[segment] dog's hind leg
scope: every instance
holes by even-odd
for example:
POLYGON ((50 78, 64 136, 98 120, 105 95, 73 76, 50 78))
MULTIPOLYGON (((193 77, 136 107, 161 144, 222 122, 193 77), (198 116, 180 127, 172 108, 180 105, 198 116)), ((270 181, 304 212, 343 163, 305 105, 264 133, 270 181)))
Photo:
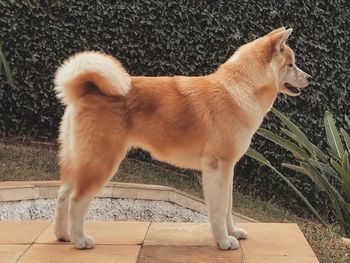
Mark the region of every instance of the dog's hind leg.
POLYGON ((84 161, 78 164, 76 171, 73 191, 70 198, 69 215, 70 238, 73 243, 75 248, 79 249, 92 248, 95 243, 93 238, 85 234, 83 226, 86 212, 91 201, 97 192, 103 187, 110 177, 114 175, 121 161, 124 157, 126 153, 124 145, 107 144, 109 145, 95 145, 91 148, 84 151, 84 161))
POLYGON ((228 250, 229 249, 236 249, 240 246, 238 240, 234 237, 228 235, 226 219, 228 208, 228 201, 232 171, 232 164, 230 164, 212 157, 204 157, 202 163, 202 177, 204 194, 208 208, 211 227, 215 241, 220 249, 228 250))
POLYGON ((60 138, 59 162, 61 186, 58 192, 58 196, 56 204, 54 222, 54 231, 56 236, 59 241, 70 241, 68 230, 68 213, 69 197, 71 193, 72 189, 71 177, 70 150, 72 148, 70 134, 70 120, 71 108, 67 107, 66 111, 65 111, 61 125, 60 138))
POLYGON ((70 241, 68 231, 68 214, 69 196, 71 192, 72 188, 71 185, 67 184, 61 186, 58 192, 58 196, 56 204, 55 216, 54 223, 55 234, 58 240, 61 241, 70 241))
POLYGON ((233 218, 232 213, 233 187, 233 173, 230 178, 230 187, 229 192, 228 207, 226 219, 228 234, 238 239, 246 239, 247 237, 247 233, 244 229, 236 227, 233 218))
POLYGON ((78 196, 79 190, 74 190, 74 191, 70 199, 69 213, 70 221, 70 235, 75 248, 78 249, 86 249, 93 248, 95 244, 93 237, 89 236, 84 233, 84 218, 90 203, 94 196, 93 192, 88 195, 82 196, 78 196))

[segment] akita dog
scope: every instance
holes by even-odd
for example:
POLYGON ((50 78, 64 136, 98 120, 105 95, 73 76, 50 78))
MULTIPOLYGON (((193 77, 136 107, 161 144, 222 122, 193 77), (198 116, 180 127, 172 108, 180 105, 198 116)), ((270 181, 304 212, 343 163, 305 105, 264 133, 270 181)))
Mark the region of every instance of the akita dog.
POLYGON ((57 71, 54 82, 57 95, 66 106, 60 129, 60 150, 59 154, 61 185, 58 195, 55 218, 55 233, 58 239, 64 241, 71 240, 77 249, 93 248, 95 240, 84 233, 83 225, 84 217, 90 202, 94 196, 116 172, 120 163, 131 147, 138 147, 149 151, 154 158, 184 168, 189 168, 202 171, 202 182, 213 236, 219 248, 225 250, 239 248, 239 240, 247 237, 247 231, 236 227, 232 218, 232 190, 234 167, 249 147, 252 137, 262 122, 265 115, 271 108, 279 92, 292 96, 300 95, 300 88, 304 88, 308 85, 310 76, 297 67, 292 49, 286 45, 286 41, 293 30, 282 27, 241 47, 223 64, 212 74, 205 76, 187 77, 183 76, 167 77, 158 77, 130 76, 119 62, 111 56, 96 52, 84 52, 76 54, 64 62, 57 71))

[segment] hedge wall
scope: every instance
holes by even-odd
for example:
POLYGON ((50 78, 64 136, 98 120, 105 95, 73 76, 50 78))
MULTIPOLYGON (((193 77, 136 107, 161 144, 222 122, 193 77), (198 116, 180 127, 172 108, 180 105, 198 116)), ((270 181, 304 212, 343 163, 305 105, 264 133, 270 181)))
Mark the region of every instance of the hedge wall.
MULTIPOLYGON (((276 107, 288 115, 305 130, 313 142, 318 142, 322 145, 324 134, 322 123, 323 112, 327 109, 339 117, 349 113, 349 99, 350 9, 348 0, 313 1, 307 0, 273 1, 238 1, 228 0, 216 1, 206 0, 190 1, 142 0, 132 1, 128 0, 106 1, 97 0, 27 1, 0 1, 0 38, 4 43, 4 52, 13 71, 16 87, 12 87, 5 82, 4 74, 0 75, 0 133, 4 136, 28 136, 46 140, 56 138, 59 120, 62 114, 62 108, 54 96, 52 80, 56 68, 66 58, 76 52, 84 50, 100 50, 114 55, 120 59, 132 75, 198 75, 210 73, 229 57, 237 47, 279 26, 293 27, 295 31, 289 42, 296 52, 297 63, 300 67, 314 76, 314 83, 298 98, 279 97, 276 107)), ((238 187, 249 190, 254 189, 258 194, 267 198, 283 194, 282 200, 287 200, 288 205, 296 207, 295 198, 285 198, 293 194, 276 178, 268 174, 266 169, 247 159, 243 159, 236 170, 238 187)), ((288 157, 284 150, 259 138, 254 138, 253 146, 264 153, 277 164, 288 157)), ((322 198, 307 180, 293 174, 296 183, 312 200, 315 205, 321 207, 322 198)), ((266 119, 263 126, 274 129, 280 125, 272 119, 266 119)), ((139 151, 132 154, 140 158, 149 160, 149 156, 139 151)))

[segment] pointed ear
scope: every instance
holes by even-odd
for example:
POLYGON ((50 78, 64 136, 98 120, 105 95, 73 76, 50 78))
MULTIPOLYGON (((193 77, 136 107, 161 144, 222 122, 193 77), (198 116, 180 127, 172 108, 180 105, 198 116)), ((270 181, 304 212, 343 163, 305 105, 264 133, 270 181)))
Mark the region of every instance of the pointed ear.
POLYGON ((275 47, 279 47, 283 45, 286 41, 292 32, 293 31, 290 27, 290 29, 284 30, 275 34, 271 36, 270 37, 272 43, 275 47))
POLYGON ((267 34, 266 36, 271 36, 282 31, 286 30, 286 28, 285 27, 281 27, 279 28, 274 30, 267 34))

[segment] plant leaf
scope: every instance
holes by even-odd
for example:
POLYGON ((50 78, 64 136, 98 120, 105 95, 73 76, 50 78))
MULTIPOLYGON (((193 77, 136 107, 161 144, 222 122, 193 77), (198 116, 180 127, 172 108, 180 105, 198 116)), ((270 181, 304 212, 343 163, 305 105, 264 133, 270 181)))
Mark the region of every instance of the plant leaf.
POLYGON ((343 156, 342 163, 342 167, 349 176, 350 178, 350 173, 349 169, 350 171, 349 164, 349 155, 346 151, 345 154, 343 156))
POLYGON ((327 111, 325 113, 324 120, 326 132, 328 143, 330 147, 332 152, 334 153, 338 160, 341 160, 344 153, 344 148, 339 134, 337 128, 336 128, 334 119, 331 113, 327 111))
POLYGON ((292 133, 294 133, 297 138, 298 142, 299 143, 309 151, 312 153, 313 149, 311 142, 310 142, 305 134, 291 121, 284 115, 281 112, 274 108, 272 108, 271 111, 273 114, 281 120, 283 124, 287 126, 292 133))
POLYGON ((346 208, 350 210, 350 203, 346 202, 344 204, 346 208))
POLYGON ((327 225, 323 220, 316 210, 314 208, 308 201, 305 197, 290 181, 281 173, 275 168, 271 165, 269 167, 276 173, 281 177, 281 179, 285 181, 294 191, 302 200, 308 207, 315 216, 319 219, 321 223, 325 226, 327 225))
POLYGON ((249 148, 247 152, 244 154, 260 162, 265 165, 271 165, 270 163, 262 154, 255 150, 251 148, 249 148))
MULTIPOLYGON (((2 68, 3 62, 2 64, 2 59, 0 59, 0 75, 2 72, 2 68)), ((1 42, 0 44, 1 46, 1 42)), ((0 46, 0 48, 1 48, 1 47, 0 46)))
POLYGON ((348 150, 349 153, 350 151, 350 137, 347 133, 342 127, 340 130, 345 142, 346 146, 348 150))
POLYGON ((320 150, 316 145, 312 144, 312 145, 314 149, 314 151, 316 155, 322 162, 327 163, 328 163, 328 159, 327 155, 320 150))
POLYGON ((338 156, 334 153, 333 152, 330 148, 327 147, 328 154, 329 154, 331 158, 338 159, 338 156))
POLYGON ((332 168, 332 166, 327 163, 326 164, 324 163, 313 160, 309 160, 310 164, 316 167, 324 173, 328 174, 330 176, 336 180, 341 184, 343 183, 340 177, 336 171, 332 168))
POLYGON ((303 162, 301 162, 300 165, 302 169, 303 169, 305 174, 307 174, 310 179, 315 183, 320 190, 325 192, 328 193, 329 191, 326 186, 324 182, 324 180, 322 180, 322 176, 320 172, 316 169, 307 163, 303 162))
POLYGON ((8 83, 13 87, 15 87, 15 86, 11 71, 8 63, 2 49, 2 42, 0 42, 0 61, 2 61, 2 64, 4 68, 8 83))
POLYGON ((350 120, 346 114, 345 116, 345 120, 347 123, 349 130, 350 128, 350 120))
POLYGON ((349 233, 350 235, 348 223, 344 216, 342 206, 341 208, 340 203, 336 196, 330 196, 330 197, 332 204, 333 208, 334 208, 337 219, 337 220, 340 224, 348 237, 349 233))
POLYGON ((251 148, 250 147, 246 153, 246 155, 266 165, 270 168, 283 180, 290 186, 293 190, 302 200, 308 207, 311 211, 320 221, 324 226, 327 226, 325 222, 314 208, 308 201, 305 197, 289 180, 273 166, 271 164, 262 154, 251 148))
POLYGON ((338 162, 333 159, 331 159, 330 162, 334 168, 339 174, 342 177, 346 177, 347 173, 346 172, 343 168, 338 162))
POLYGON ((307 153, 297 145, 296 144, 285 139, 280 136, 273 133, 265 129, 261 128, 260 128, 257 133, 262 136, 269 140, 278 144, 291 152, 297 158, 301 160, 303 160, 308 157, 307 153))
MULTIPOLYGON (((340 176, 342 180, 342 182, 341 186, 342 186, 345 193, 348 199, 349 198, 350 200, 350 174, 336 161, 332 159, 330 161, 335 170, 337 171, 340 176)), ((348 162, 348 158, 347 156, 347 160, 348 162)))
POLYGON ((294 133, 289 130, 285 129, 286 128, 281 128, 281 131, 291 139, 297 143, 300 147, 302 147, 308 151, 310 155, 315 156, 315 153, 313 148, 311 144, 310 143, 310 147, 305 147, 305 146, 302 140, 294 133))
POLYGON ((290 169, 303 174, 307 175, 303 168, 299 166, 286 163, 282 163, 282 166, 290 169))

